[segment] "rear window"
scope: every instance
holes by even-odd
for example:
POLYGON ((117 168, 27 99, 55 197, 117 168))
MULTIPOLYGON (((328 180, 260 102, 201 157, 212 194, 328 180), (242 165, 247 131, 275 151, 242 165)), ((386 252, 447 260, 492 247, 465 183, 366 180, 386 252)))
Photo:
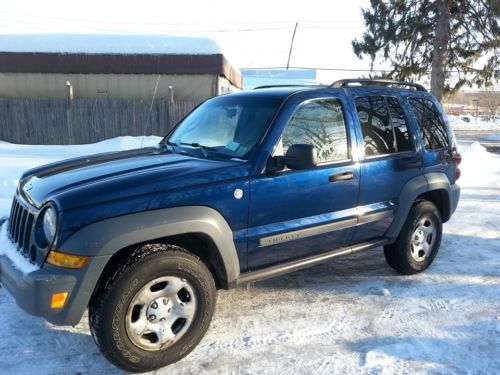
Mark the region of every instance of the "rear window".
POLYGON ((415 116, 420 128, 420 133, 424 141, 425 147, 427 149, 435 149, 446 148, 450 146, 449 138, 445 123, 443 121, 440 113, 433 102, 426 98, 419 98, 413 97, 409 99, 409 103, 415 116))

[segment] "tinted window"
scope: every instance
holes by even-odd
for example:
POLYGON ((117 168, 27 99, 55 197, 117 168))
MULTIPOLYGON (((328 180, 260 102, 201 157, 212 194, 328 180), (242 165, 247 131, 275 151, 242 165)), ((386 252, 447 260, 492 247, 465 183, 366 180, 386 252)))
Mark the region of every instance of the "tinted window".
POLYGON ((400 152, 409 151, 413 149, 410 139, 406 121, 403 111, 399 103, 396 98, 392 97, 386 97, 389 110, 391 118, 391 122, 394 132, 394 136, 396 140, 397 151, 400 152))
POLYGON ((296 110, 285 129, 275 151, 274 155, 284 155, 290 146, 294 144, 309 144, 314 145, 318 152, 318 156, 319 162, 324 162, 348 159, 348 146, 346 130, 341 104, 338 100, 332 99, 312 101, 302 105, 296 110))
POLYGON ((361 127, 364 143, 365 155, 377 155, 391 153, 396 151, 396 145, 392 127, 390 121, 390 115, 385 98, 382 96, 369 96, 365 97, 357 97, 355 100, 356 108, 361 127))
POLYGON ((367 96, 365 97, 356 97, 355 102, 358 116, 361 126, 364 144, 365 155, 381 155, 390 153, 407 151, 412 150, 412 147, 405 118, 404 113, 397 99, 393 97, 377 96, 367 96))
POLYGON ((431 100, 424 98, 410 98, 409 101, 420 128, 420 132, 423 139, 426 149, 434 149, 445 148, 449 146, 449 140, 446 128, 439 111, 431 100))

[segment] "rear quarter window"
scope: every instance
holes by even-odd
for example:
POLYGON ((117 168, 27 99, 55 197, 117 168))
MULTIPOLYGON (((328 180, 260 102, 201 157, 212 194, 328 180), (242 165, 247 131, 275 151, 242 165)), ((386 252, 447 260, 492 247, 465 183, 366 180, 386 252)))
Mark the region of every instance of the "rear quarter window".
POLYGON ((448 148, 450 145, 449 137, 445 123, 441 117, 441 113, 435 105, 430 99, 419 97, 410 97, 408 101, 419 126, 421 135, 426 149, 435 149, 448 148))

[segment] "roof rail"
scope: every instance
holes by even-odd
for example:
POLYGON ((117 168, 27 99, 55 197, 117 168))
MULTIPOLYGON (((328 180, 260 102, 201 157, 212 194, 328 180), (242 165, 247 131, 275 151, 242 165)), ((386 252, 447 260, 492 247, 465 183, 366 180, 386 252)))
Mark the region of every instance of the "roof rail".
POLYGON ((330 87, 337 88, 342 88, 349 87, 349 85, 353 83, 357 83, 363 86, 383 85, 388 86, 407 86, 414 89, 418 91, 422 91, 427 92, 423 85, 417 83, 401 81, 386 79, 343 79, 332 83, 330 87))
POLYGON ((271 88, 277 88, 296 87, 327 87, 323 85, 317 85, 311 84, 307 85, 301 84, 279 84, 277 85, 264 85, 253 88, 253 90, 271 88))

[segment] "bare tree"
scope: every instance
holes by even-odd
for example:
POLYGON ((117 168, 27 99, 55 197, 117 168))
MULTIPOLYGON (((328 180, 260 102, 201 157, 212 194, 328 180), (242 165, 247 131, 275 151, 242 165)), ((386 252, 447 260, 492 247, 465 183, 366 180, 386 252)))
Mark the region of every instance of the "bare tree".
POLYGON ((490 120, 494 120, 498 110, 500 106, 500 91, 495 91, 494 86, 490 85, 491 86, 486 86, 484 90, 479 93, 478 98, 482 107, 486 107, 488 109, 490 120))

